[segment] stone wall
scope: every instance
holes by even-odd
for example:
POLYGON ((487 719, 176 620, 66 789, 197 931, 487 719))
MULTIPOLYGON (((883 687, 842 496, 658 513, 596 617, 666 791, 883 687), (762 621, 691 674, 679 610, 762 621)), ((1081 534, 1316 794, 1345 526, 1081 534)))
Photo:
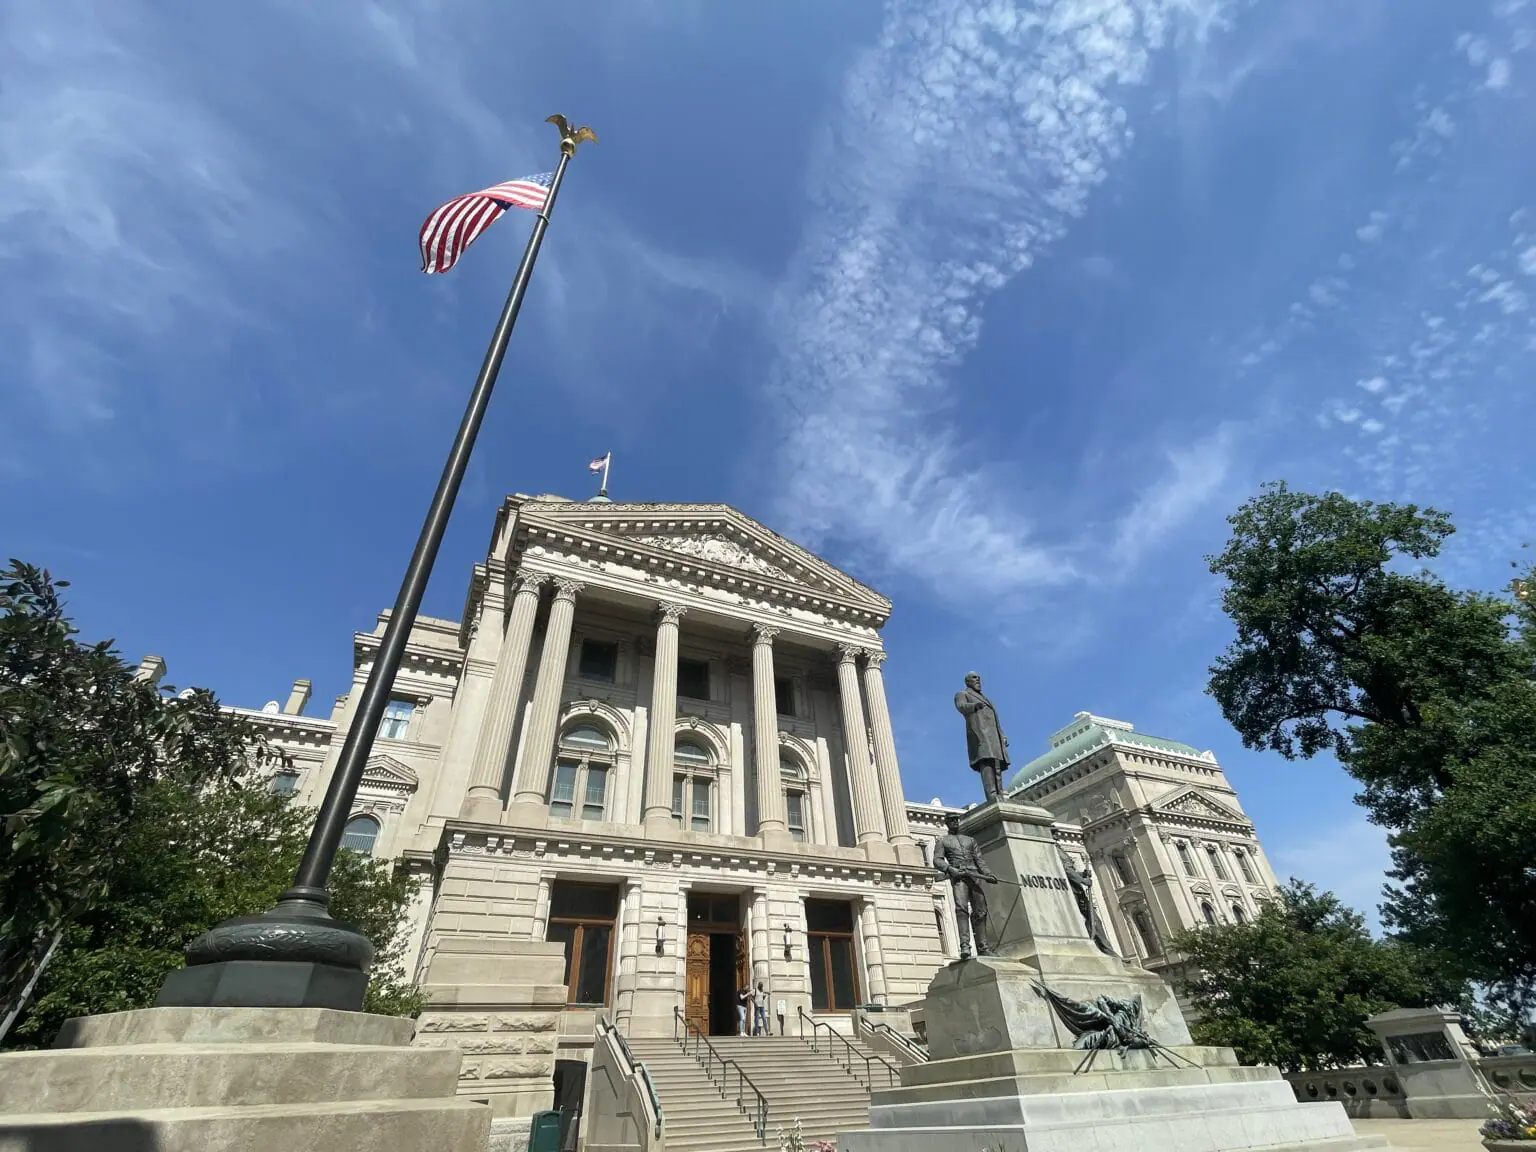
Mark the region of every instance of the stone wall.
POLYGON ((452 936, 439 939, 422 986, 430 1000, 418 1023, 415 1045, 457 1048, 462 1054, 457 1095, 489 1101, 495 1117, 528 1116, 551 1107, 560 1011, 565 1002, 563 949, 557 944, 488 937, 452 936))

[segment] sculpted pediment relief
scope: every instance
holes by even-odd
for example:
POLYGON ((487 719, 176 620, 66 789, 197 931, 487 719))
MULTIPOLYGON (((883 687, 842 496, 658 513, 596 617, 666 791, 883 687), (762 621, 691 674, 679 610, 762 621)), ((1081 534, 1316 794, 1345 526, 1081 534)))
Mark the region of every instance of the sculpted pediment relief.
POLYGON ((1158 805, 1159 810, 1202 819, 1213 820, 1248 826, 1249 821, 1238 812, 1196 790, 1187 790, 1158 805))
POLYGON ((544 524, 564 534, 606 547, 627 545, 681 557, 693 563, 802 590, 809 595, 839 600, 882 615, 890 612, 890 601, 822 559, 727 505, 635 505, 531 504, 524 507, 523 518, 531 533, 544 524))

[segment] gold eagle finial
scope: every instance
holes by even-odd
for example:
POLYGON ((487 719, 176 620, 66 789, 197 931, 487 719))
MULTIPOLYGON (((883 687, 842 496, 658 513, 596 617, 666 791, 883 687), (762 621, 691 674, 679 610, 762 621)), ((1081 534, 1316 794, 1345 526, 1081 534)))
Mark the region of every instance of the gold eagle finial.
POLYGON ((598 143, 598 138, 591 128, 585 125, 575 128, 571 127, 566 117, 557 113, 546 118, 546 122, 554 124, 561 135, 561 151, 567 156, 574 156, 577 145, 584 142, 598 143))

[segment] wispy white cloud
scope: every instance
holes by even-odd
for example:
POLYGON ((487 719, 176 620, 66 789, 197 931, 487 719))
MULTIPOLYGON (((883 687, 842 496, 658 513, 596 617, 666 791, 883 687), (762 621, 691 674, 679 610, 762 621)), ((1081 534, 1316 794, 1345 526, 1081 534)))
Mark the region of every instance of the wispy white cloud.
POLYGON ((1272 865, 1281 878, 1296 877, 1336 894, 1345 904, 1362 914, 1373 931, 1380 933, 1380 907, 1391 859, 1384 830, 1369 823, 1363 815, 1353 815, 1331 827, 1301 826, 1293 828, 1291 837, 1269 841, 1266 846, 1272 865))
MULTIPOLYGON (((978 4, 893 2, 877 41, 853 66, 812 176, 811 191, 820 211, 778 295, 775 319, 778 353, 772 381, 787 422, 781 453, 782 513, 794 531, 813 543, 863 555, 878 569, 904 572, 956 596, 1017 594, 1081 578, 1083 541, 1045 537, 1028 502, 1010 497, 974 456, 967 430, 986 418, 985 398, 956 394, 954 369, 978 343, 986 301, 1070 229, 1133 137, 1124 94, 1147 79, 1154 52, 1176 38, 1192 44, 1221 23, 1222 0, 1066 0, 978 4)), ((1166 479, 1152 481, 1111 534, 1124 552, 1140 552, 1181 521, 1221 475, 1230 440, 1218 435, 1209 453, 1172 452, 1166 479)))

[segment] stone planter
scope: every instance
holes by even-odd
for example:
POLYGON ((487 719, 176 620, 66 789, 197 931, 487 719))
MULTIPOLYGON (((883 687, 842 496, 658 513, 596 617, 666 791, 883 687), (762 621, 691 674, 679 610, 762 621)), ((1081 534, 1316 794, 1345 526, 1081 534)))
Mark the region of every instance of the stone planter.
POLYGON ((1494 1139, 1484 1138, 1481 1142, 1484 1148, 1491 1152, 1536 1152, 1536 1140, 1522 1139, 1494 1139))

